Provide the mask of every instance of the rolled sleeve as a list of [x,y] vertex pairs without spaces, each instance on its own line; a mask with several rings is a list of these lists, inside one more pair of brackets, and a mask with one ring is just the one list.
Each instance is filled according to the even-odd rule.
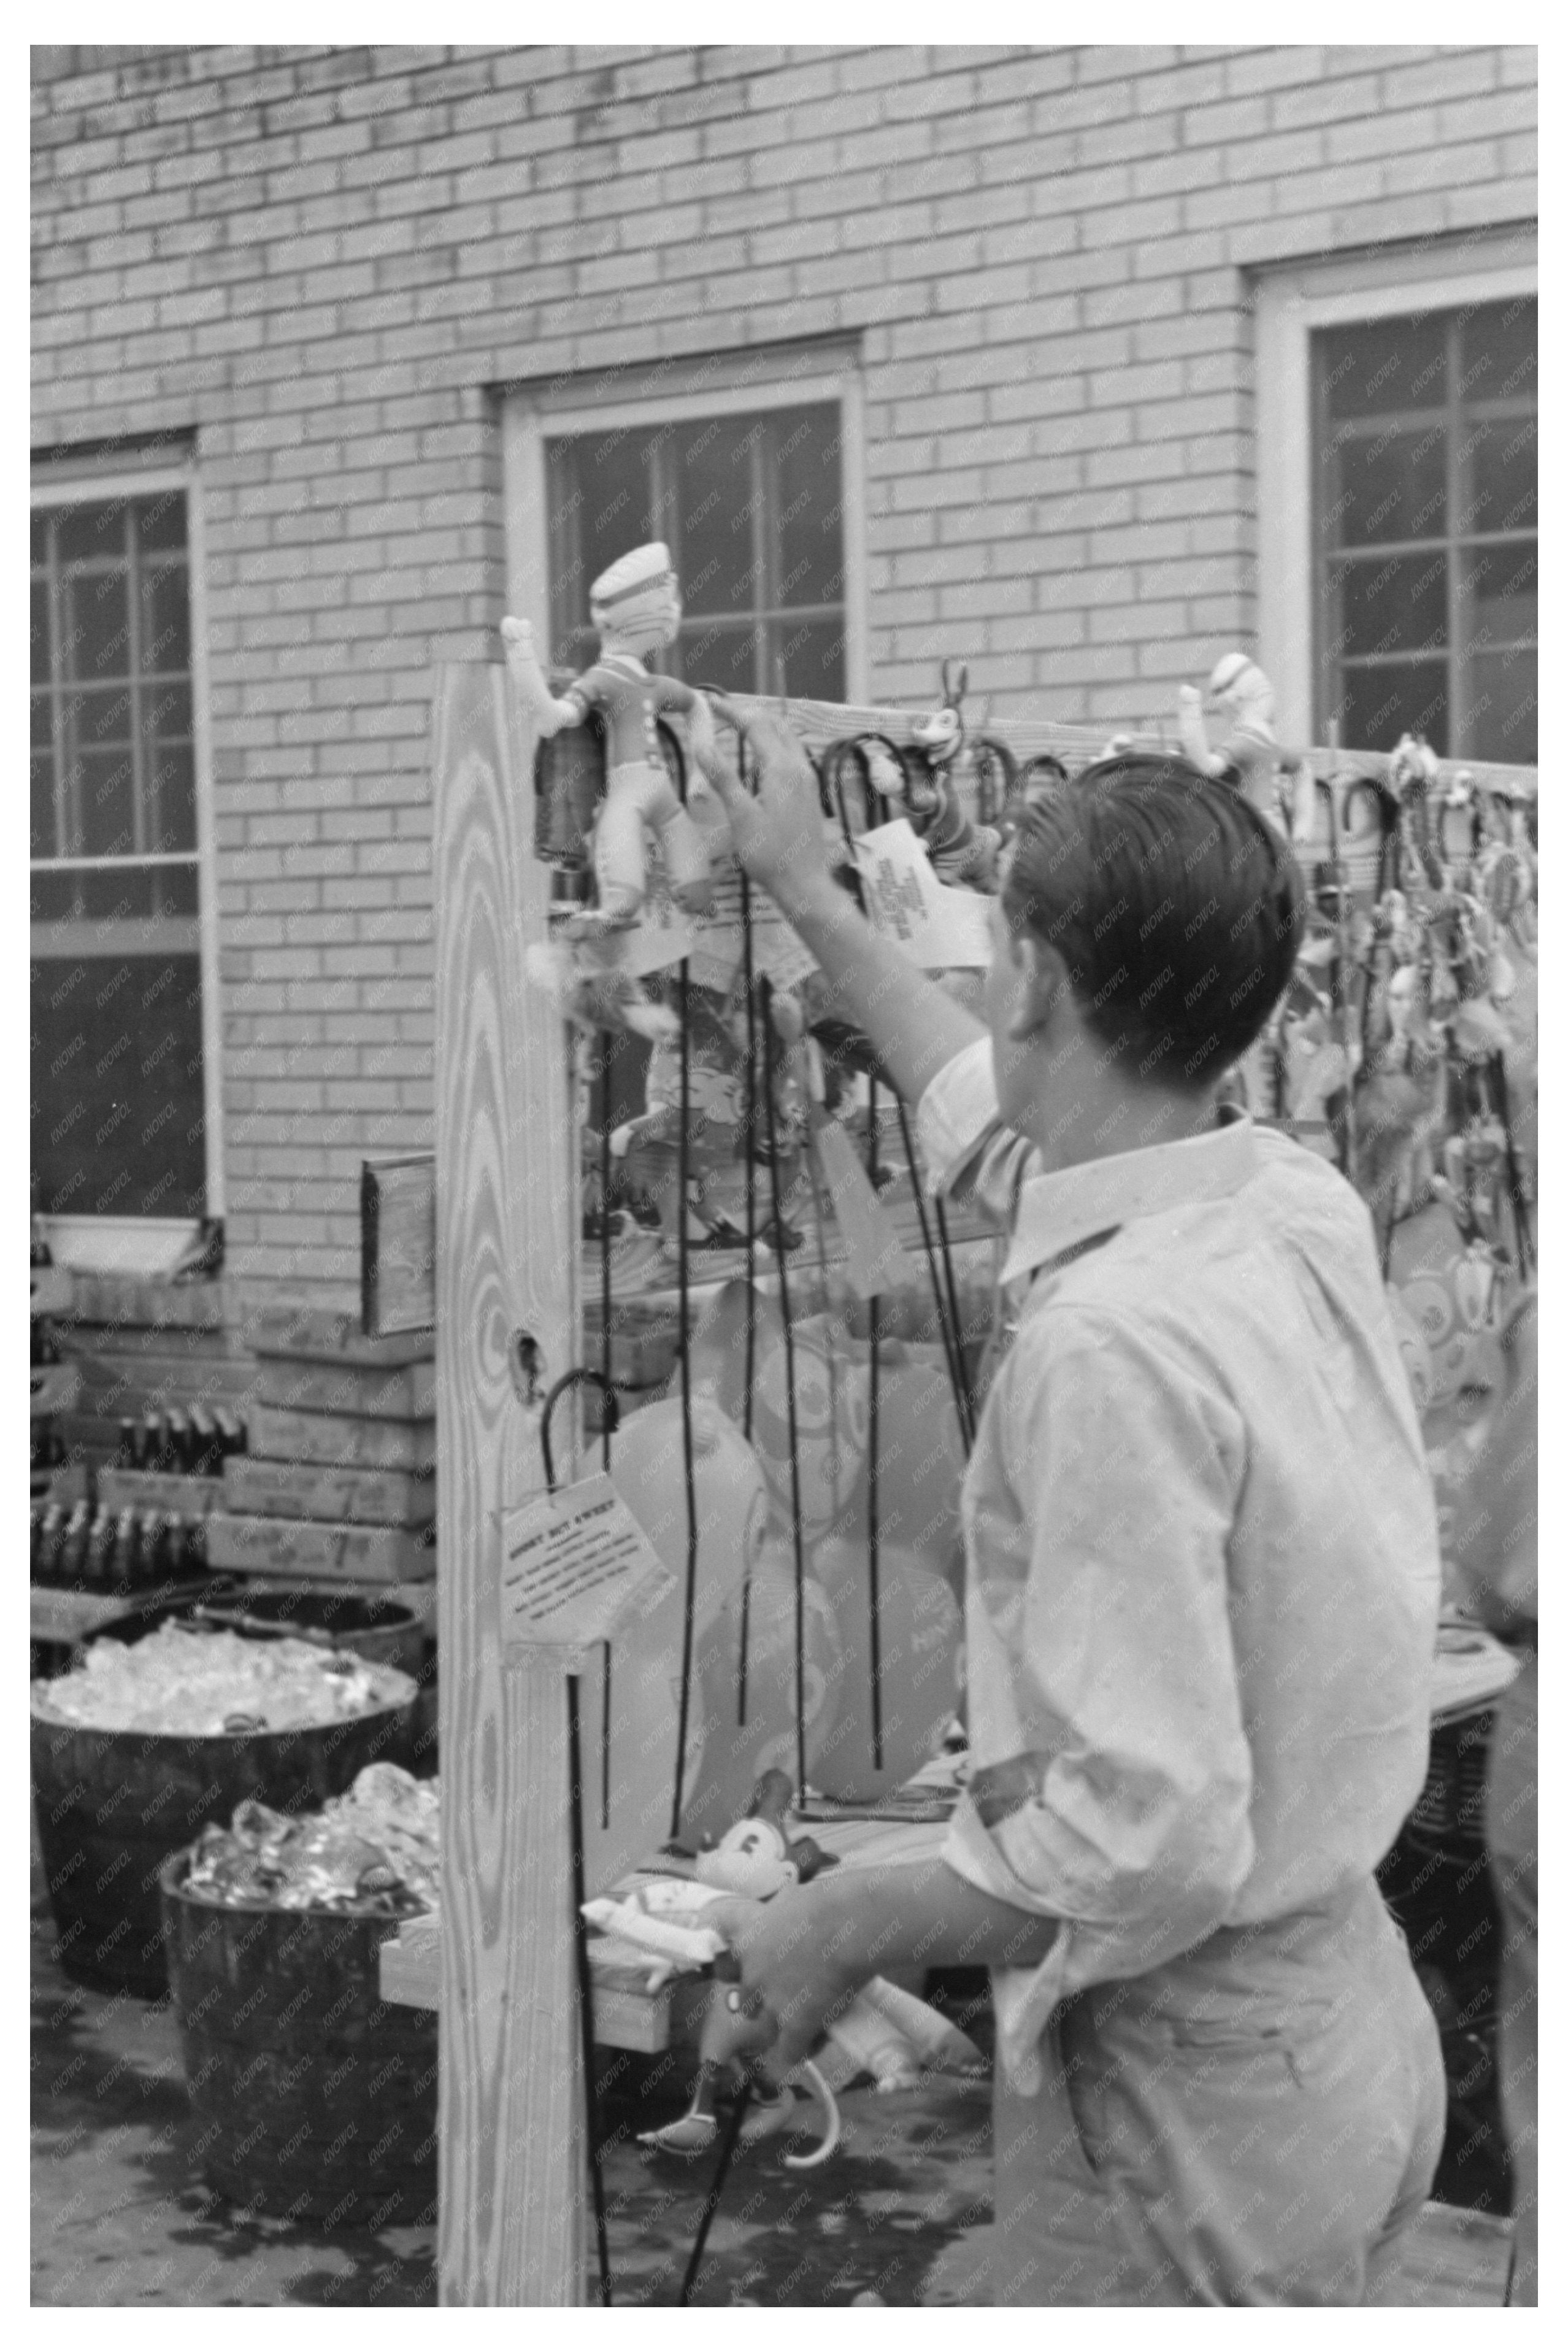
[[[1070,1308],[1025,1327],[998,1389],[997,1461],[1014,1495],[1030,1497],[1027,1578],[1005,1563],[992,1584],[984,1567],[971,1617],[971,1662],[995,1615],[1012,1620],[1016,1650],[1010,1712],[1039,1766],[1038,1792],[988,1831],[967,1803],[952,1821],[944,1858],[960,1874],[1018,1908],[1061,1918],[1066,1932],[1049,1960],[1014,1985],[1005,2055],[1027,2072],[1027,2053],[1055,2000],[1082,1984],[1137,1974],[1194,1946],[1222,1923],[1252,1864],[1251,1768],[1227,1601],[1227,1551],[1245,1467],[1244,1425],[1231,1402],[1110,1318]],[[976,1561],[988,1559],[984,1480],[974,1497]]]
[[1034,1155],[1028,1141],[1002,1125],[999,1115],[989,1039],[982,1036],[948,1061],[927,1086],[916,1108],[916,1129],[928,1193],[961,1197],[1002,1226],[1009,1224],[1020,1186]]

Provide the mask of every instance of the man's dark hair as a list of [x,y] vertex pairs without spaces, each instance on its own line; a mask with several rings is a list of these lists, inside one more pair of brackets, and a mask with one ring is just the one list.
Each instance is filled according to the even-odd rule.
[[1301,876],[1287,842],[1234,790],[1175,756],[1128,754],[1103,758],[1067,783],[1031,792],[1017,813],[1015,840],[1001,895],[1009,927],[1050,943],[1063,959],[1075,1000],[1090,1031],[1137,1075],[1197,1091],[1242,1054],[1258,1034],[1290,978],[1304,919]]

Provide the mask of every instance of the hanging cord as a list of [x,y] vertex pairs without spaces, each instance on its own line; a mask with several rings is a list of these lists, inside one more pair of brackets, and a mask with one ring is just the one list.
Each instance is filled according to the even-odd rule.
[[963,1329],[945,1202],[939,1192],[934,1199],[935,1218],[939,1237],[941,1259],[952,1324],[954,1353],[963,1401],[960,1423],[967,1428],[967,1447],[972,1445],[976,1419],[975,1402],[964,1354]]
[[[589,1384],[599,1385],[603,1396],[603,1432],[607,1459],[609,1436],[619,1425],[619,1402],[608,1374],[587,1367],[567,1371],[548,1391],[541,1412],[540,1443],[547,1488],[553,1495],[558,1489],[549,1439],[550,1418],[559,1397],[570,1386]],[[610,1815],[612,1646],[609,1639],[602,1643],[601,1756],[601,1827],[608,1831]]]
[[[869,1301],[869,1381],[867,1467],[867,1533],[869,1587],[869,1649],[873,1769],[881,1771],[883,1761],[881,1697],[880,1546],[879,1505],[881,1295],[873,1294]],[[878,1105],[876,1078],[868,1075],[868,1116],[867,1177],[874,1194],[878,1170]]]
[[1486,1067],[1489,1089],[1504,1133],[1505,1160],[1510,1195],[1514,1215],[1515,1246],[1521,1278],[1528,1280],[1533,1258],[1533,1243],[1522,1176],[1516,1150],[1503,1055],[1500,1050],[1491,1056]]
[[[757,1321],[756,1212],[757,1199],[755,1150],[757,1121],[756,1076],[757,1050],[753,930],[749,877],[742,866],[739,877],[746,1032],[744,1068],[745,1130],[744,1147],[746,1261],[746,1322],[742,1431],[747,1444],[752,1442]],[[737,1685],[737,1726],[744,1728],[747,1714],[751,1576],[749,1562],[743,1576],[739,1628]],[[754,790],[756,782],[747,776],[747,747],[743,737],[738,740],[738,764],[743,780]]]
[[678,2302],[680,2307],[688,2307],[700,2269],[711,2224],[717,2209],[750,2099],[752,2087],[749,2077],[741,2086],[727,2117],[712,2182],[700,2217],[692,2252],[680,2288]]
[[592,2018],[591,1979],[587,1937],[584,1842],[580,1793],[581,1782],[579,1685],[577,1675],[567,1675],[569,1765],[571,1785],[571,1853],[573,1917],[584,2085],[585,2117],[597,2252],[601,2305],[612,2306],[612,2284],[607,2236],[606,2207],[599,2137]]
[[690,1091],[689,1017],[689,965],[684,958],[679,968],[680,1066],[680,1121],[678,1149],[678,1234],[677,1283],[684,1484],[686,1513],[686,1559],[677,1739],[670,1838],[679,1839],[684,1793],[684,1777],[695,1643],[698,1534],[692,1419],[688,1250],[687,1246]]
[[776,1258],[784,1341],[795,1589],[796,1783],[803,1800],[807,1787],[804,1684],[804,1560],[801,1519],[793,1332],[785,1252],[775,1095],[774,1045],[771,983],[765,973],[759,982],[764,1060],[764,1094]]
[[[601,2305],[612,2305],[612,2284],[608,2249],[606,2208],[598,2126],[591,1982],[585,1915],[585,1864],[579,1676],[570,1673],[566,1678],[569,1780],[569,1811],[572,1886],[573,1927],[588,2158],[594,2217]],[[616,1411],[614,1393],[601,1373],[580,1367],[561,1375],[546,1395],[540,1417],[540,1445],[547,1488],[552,1496],[558,1489],[549,1439],[550,1419],[559,1398],[570,1387],[594,1382],[603,1387],[605,1420],[612,1425]],[[608,1785],[608,1689],[606,1685],[603,1726],[605,1781]]]
[[[601,1104],[600,1167],[601,1187],[600,1284],[601,1320],[601,1378],[605,1397],[612,1393],[612,1281],[609,1202],[612,1165],[611,1140],[611,1061],[612,1046],[610,1032],[600,1031]],[[601,1421],[601,1459],[604,1471],[610,1471],[613,1418],[607,1410]]]
[[[932,1286],[939,1330],[965,1452],[972,1450],[974,1429],[973,1405],[962,1357],[959,1323],[955,1307],[951,1329],[937,1258],[915,1161],[905,1105],[894,1088],[893,1092]],[[885,814],[880,795],[875,795],[862,743],[874,741],[884,749],[907,777],[907,765],[900,750],[886,738],[879,736],[842,740],[830,746],[822,758],[823,790],[832,794],[846,846],[853,861],[855,843],[844,793],[843,773],[852,754],[858,761],[862,774],[868,814],[873,796],[879,804],[874,814]],[[949,1293],[953,1291],[950,1252],[944,1214],[940,1225],[943,1254],[947,1265]],[[852,877],[852,895],[863,913],[864,897],[858,870]]]

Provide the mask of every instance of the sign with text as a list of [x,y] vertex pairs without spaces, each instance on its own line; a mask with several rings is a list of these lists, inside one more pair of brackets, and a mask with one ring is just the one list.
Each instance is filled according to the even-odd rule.
[[904,948],[915,962],[925,970],[986,969],[991,959],[989,900],[985,895],[942,885],[907,820],[901,817],[859,837],[854,845],[864,890],[867,915],[874,929]]
[[672,1589],[675,1581],[607,1475],[601,1472],[552,1495],[539,1494],[502,1514],[504,1624],[507,1647],[584,1652],[610,1638],[632,1610],[645,1610]]

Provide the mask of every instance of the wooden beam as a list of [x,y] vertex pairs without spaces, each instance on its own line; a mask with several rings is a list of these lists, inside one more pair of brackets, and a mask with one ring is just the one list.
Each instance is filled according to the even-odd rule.
[[[547,936],[548,875],[530,855],[533,742],[513,729],[501,667],[446,667],[438,673],[434,715],[434,800],[438,1599],[443,1853],[439,2269],[444,2305],[559,2306],[585,2301],[585,2153],[572,1947],[564,1689],[559,1670],[502,1662],[499,1510],[542,1485],[537,1420],[544,1388],[572,1363],[578,1327],[579,1207],[568,1048],[559,1020],[524,985],[524,950]],[[531,1339],[538,1379],[526,1406],[512,1379],[514,1334]],[[570,1454],[570,1419],[563,1412],[553,1433],[563,1464]]]

